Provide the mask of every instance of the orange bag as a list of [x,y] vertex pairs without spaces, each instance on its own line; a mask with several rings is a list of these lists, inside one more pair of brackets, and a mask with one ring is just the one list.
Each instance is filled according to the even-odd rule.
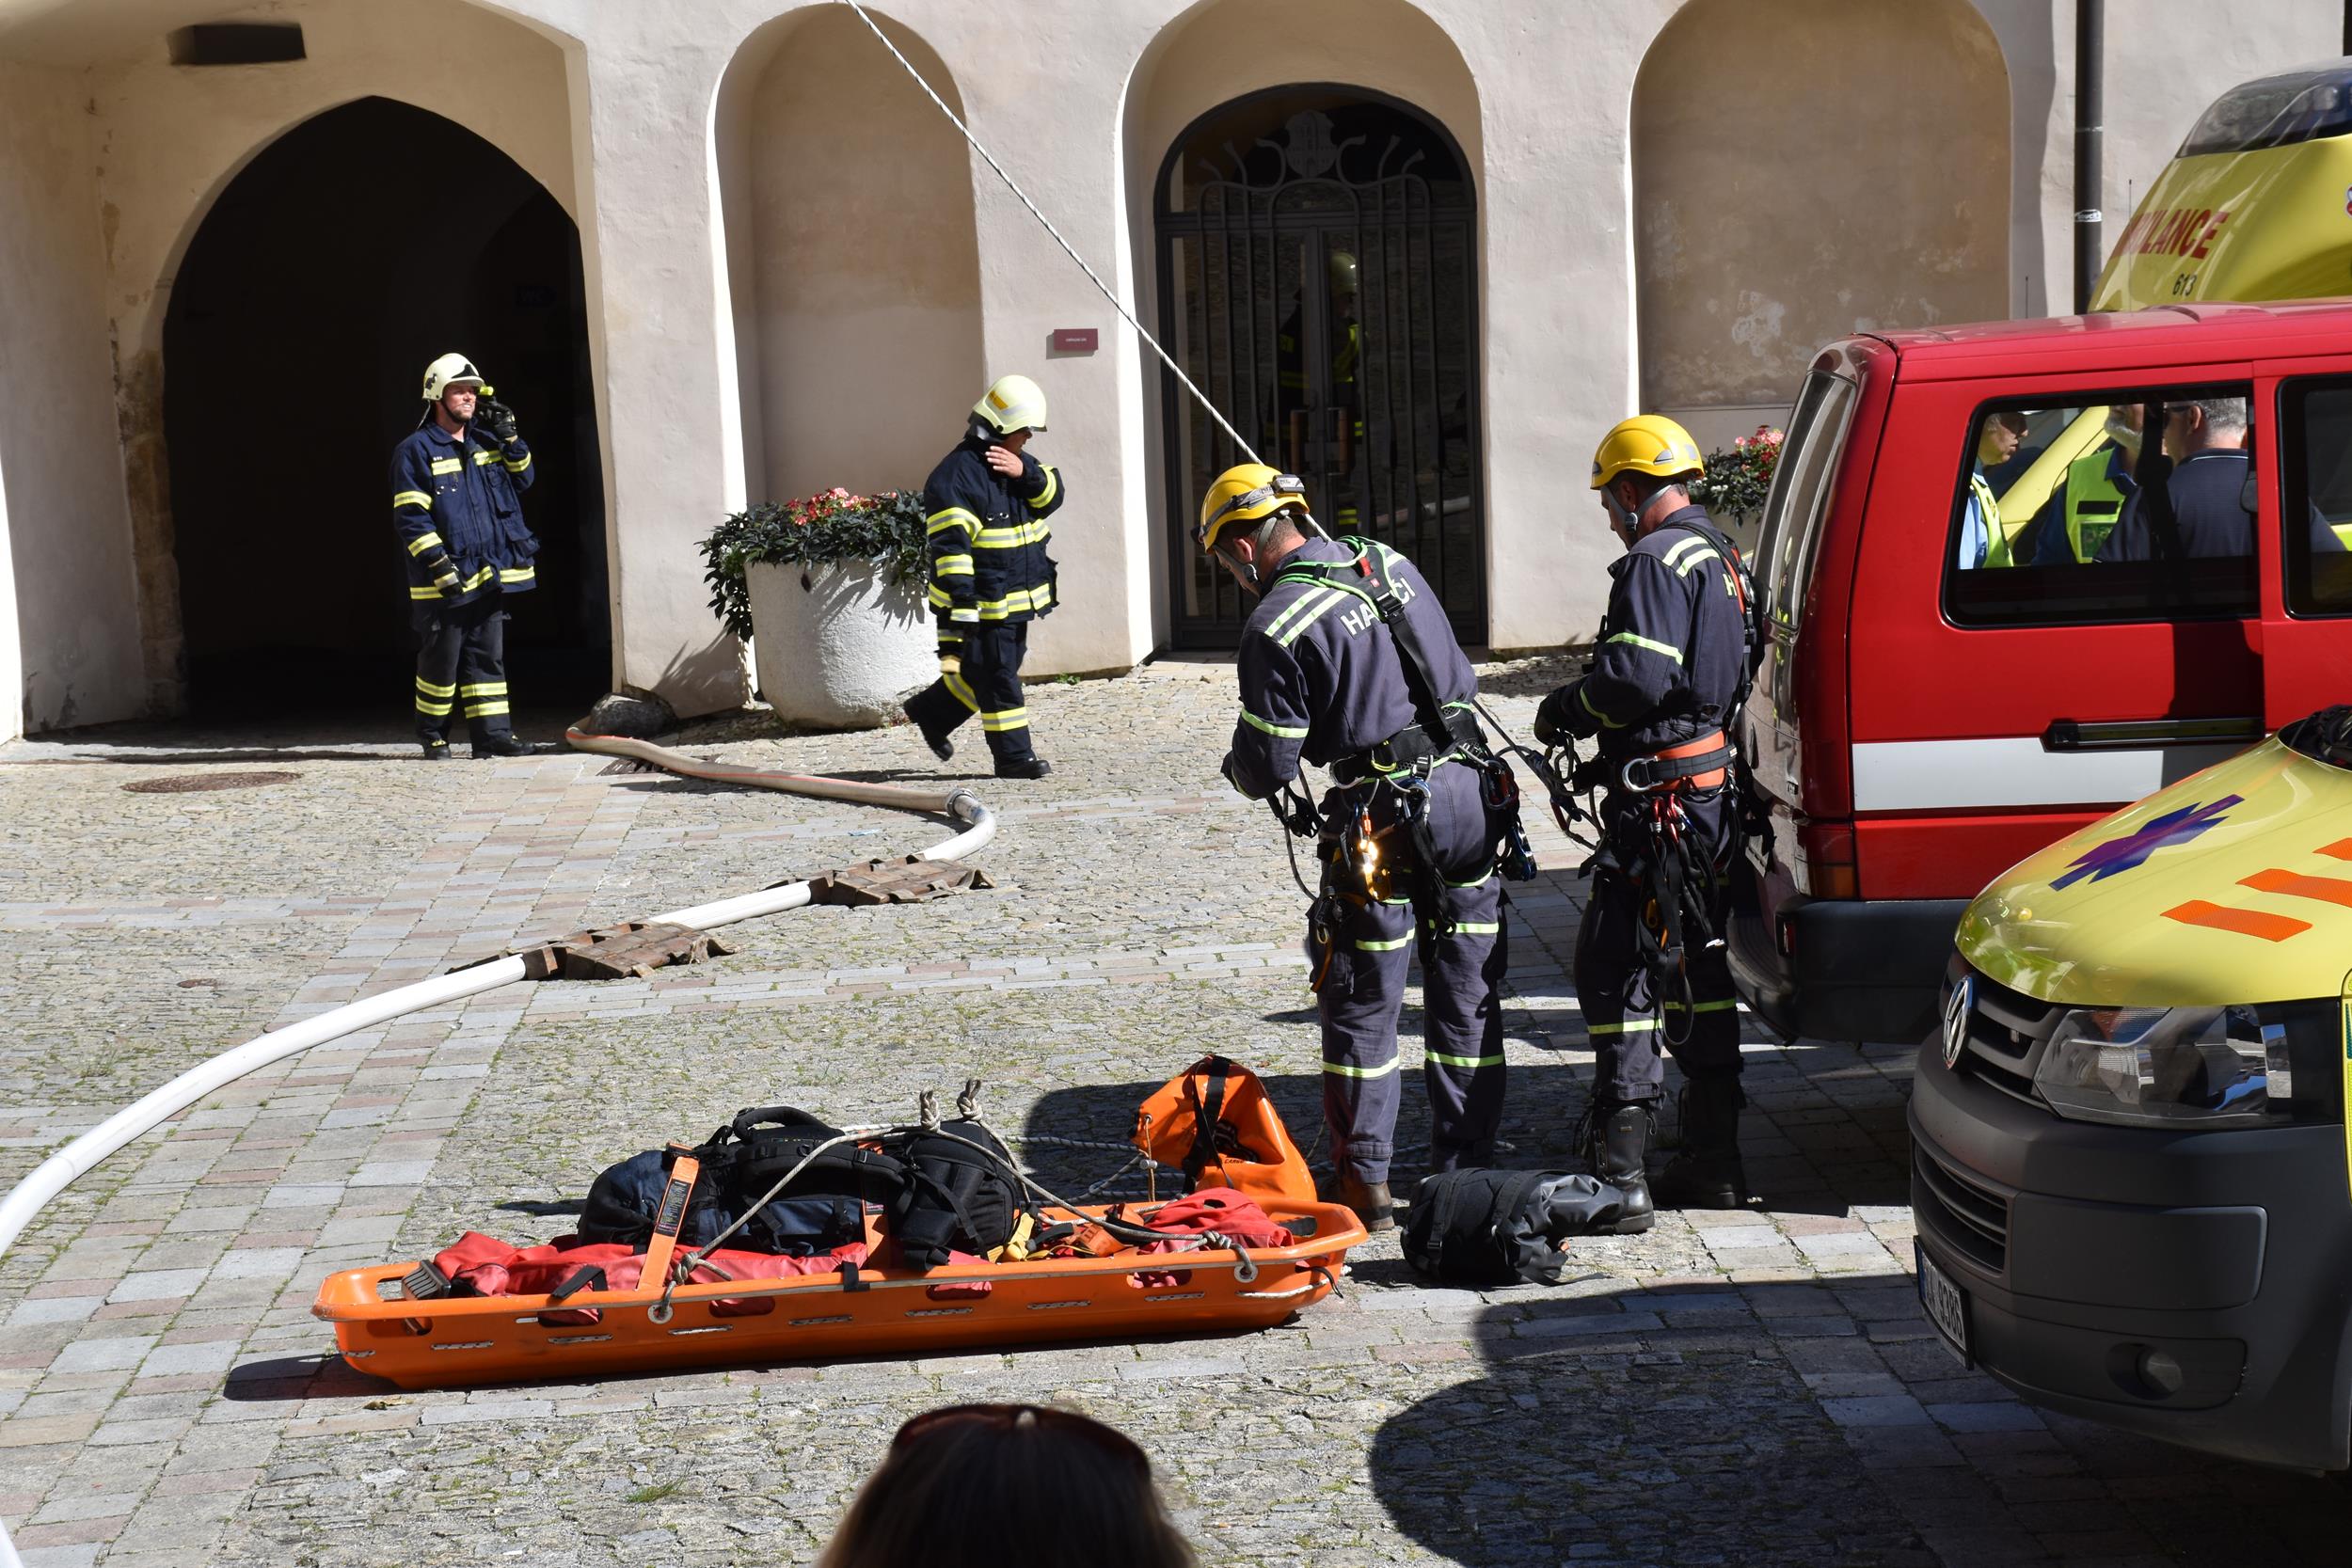
[[1313,1177],[1255,1073],[1222,1055],[1210,1054],[1164,1085],[1141,1104],[1134,1143],[1160,1164],[1183,1168],[1195,1191],[1227,1186],[1256,1198],[1308,1203],[1315,1201]]

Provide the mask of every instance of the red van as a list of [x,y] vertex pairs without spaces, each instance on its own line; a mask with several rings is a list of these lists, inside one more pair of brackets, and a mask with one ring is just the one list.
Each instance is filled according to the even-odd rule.
[[[1733,974],[1748,1006],[1786,1036],[1912,1043],[1927,1037],[1964,904],[2005,868],[2062,835],[2352,692],[2352,302],[2177,305],[2139,311],[1852,337],[1827,347],[1813,364],[1793,408],[1754,565],[1771,632],[1741,739],[1771,831],[1749,848],[1756,894],[1729,932]],[[2155,427],[2174,463],[2161,504],[2141,504],[2138,488],[2168,471],[2135,455]]]

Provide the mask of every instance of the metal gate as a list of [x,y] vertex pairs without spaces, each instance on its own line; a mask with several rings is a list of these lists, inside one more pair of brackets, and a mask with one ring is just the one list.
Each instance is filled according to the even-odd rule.
[[[1195,123],[1169,152],[1154,212],[1164,341],[1192,377],[1272,465],[1303,477],[1314,514],[1332,531],[1370,534],[1402,550],[1422,568],[1466,644],[1486,641],[1485,537],[1479,445],[1474,197],[1458,153],[1443,131],[1406,106],[1354,89],[1289,87],[1230,103]],[[1183,648],[1232,646],[1253,602],[1191,546],[1189,526],[1208,483],[1242,454],[1164,371],[1163,401],[1175,644]]]

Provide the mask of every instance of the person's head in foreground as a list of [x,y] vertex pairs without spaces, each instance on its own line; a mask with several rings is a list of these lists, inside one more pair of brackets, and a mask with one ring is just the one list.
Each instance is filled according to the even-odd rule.
[[820,1568],[1193,1568],[1194,1556],[1158,1497],[1146,1453],[1128,1437],[1073,1410],[1023,1404],[966,1404],[942,1407],[917,1416],[900,1427],[883,1462],[863,1486],[818,1562]]

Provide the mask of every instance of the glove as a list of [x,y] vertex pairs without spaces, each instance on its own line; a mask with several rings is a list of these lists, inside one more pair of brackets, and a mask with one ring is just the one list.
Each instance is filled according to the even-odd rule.
[[444,597],[450,599],[456,599],[462,592],[462,578],[454,563],[444,554],[426,562],[425,570]]
[[1569,703],[1574,687],[1564,687],[1550,693],[1539,706],[1533,723],[1533,732],[1539,744],[1549,749],[1558,748],[1578,733],[1573,721],[1574,709]]
[[473,422],[483,428],[501,448],[517,437],[516,420],[512,409],[496,400],[485,398],[480,401]]

